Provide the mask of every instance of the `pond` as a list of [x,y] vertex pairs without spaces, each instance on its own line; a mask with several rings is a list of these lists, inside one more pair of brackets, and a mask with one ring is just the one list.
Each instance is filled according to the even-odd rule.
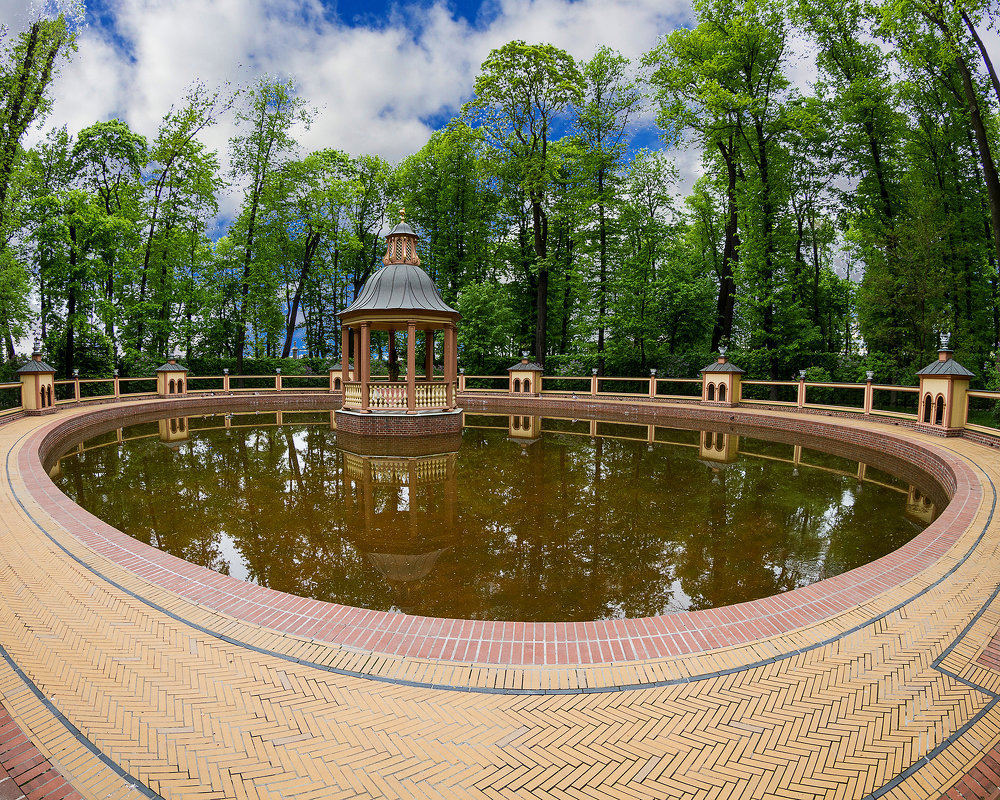
[[573,621],[646,616],[727,605],[788,591],[865,564],[905,544],[940,512],[923,489],[872,465],[814,446],[725,432],[570,419],[467,414],[463,434],[387,448],[335,432],[330,411],[287,411],[201,415],[141,423],[90,437],[60,458],[52,473],[58,486],[78,504],[128,535],[199,565],[277,590],[352,606],[430,616],[492,620]]

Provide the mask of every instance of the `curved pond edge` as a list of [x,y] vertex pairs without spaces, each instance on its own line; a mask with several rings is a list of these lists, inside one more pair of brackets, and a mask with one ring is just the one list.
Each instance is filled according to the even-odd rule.
[[[96,553],[155,586],[226,617],[313,642],[360,653],[489,667],[558,668],[646,662],[741,646],[751,646],[750,663],[800,651],[760,644],[767,639],[817,626],[802,646],[813,649],[845,636],[902,607],[949,575],[969,556],[984,533],[968,529],[984,500],[984,484],[965,460],[932,442],[883,424],[768,411],[596,401],[462,397],[465,410],[488,413],[550,413],[646,424],[694,423],[747,426],[771,432],[808,435],[876,451],[916,466],[939,485],[951,501],[938,519],[903,547],[862,567],[780,595],[726,607],[645,618],[573,623],[492,622],[421,617],[367,610],[303,598],[250,584],[186,562],[136,541],[78,507],[51,483],[43,464],[84,431],[113,422],[125,425],[148,415],[179,416],[222,412],[229,409],[330,409],[330,397],[285,392],[248,397],[204,397],[142,401],[83,409],[45,424],[28,435],[16,456],[25,491],[65,530]],[[633,685],[657,685],[696,676],[679,674],[636,681]],[[591,689],[624,688],[620,676],[609,683],[592,676],[587,682]],[[559,691],[559,686],[531,685],[524,690]],[[449,679],[433,685],[462,688]],[[369,667],[359,663],[357,673],[371,675]]]

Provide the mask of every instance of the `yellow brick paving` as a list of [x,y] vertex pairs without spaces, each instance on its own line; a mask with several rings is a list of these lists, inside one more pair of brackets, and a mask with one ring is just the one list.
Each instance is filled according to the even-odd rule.
[[[773,639],[693,656],[632,664],[563,668],[484,667],[366,654],[269,631],[192,604],[110,563],[72,538],[25,493],[15,469],[8,475],[23,510],[7,487],[6,468],[0,493],[0,641],[10,659],[0,661],[0,698],[10,714],[86,798],[135,798],[151,792],[166,798],[778,798],[936,797],[1000,740],[999,676],[975,662],[1000,625],[1000,602],[985,611],[939,665],[933,661],[952,644],[988,600],[1000,580],[1000,523],[995,522],[974,554],[938,585],[931,586],[968,550],[988,519],[991,488],[968,531],[945,558],[909,583],[841,616]],[[671,685],[602,692],[536,695],[442,690],[333,673],[276,654],[412,682],[443,682],[465,687],[572,688],[658,682],[714,673],[782,655],[771,663]],[[1000,456],[966,441],[929,440],[977,463],[1000,485]],[[26,433],[51,420],[34,418],[0,426],[0,455],[11,464]],[[884,613],[928,585],[932,587],[899,610],[821,647],[812,646]],[[37,528],[26,512],[88,566],[73,561]],[[12,668],[9,660],[47,697],[47,706]],[[921,761],[950,736],[955,740],[930,761]]]

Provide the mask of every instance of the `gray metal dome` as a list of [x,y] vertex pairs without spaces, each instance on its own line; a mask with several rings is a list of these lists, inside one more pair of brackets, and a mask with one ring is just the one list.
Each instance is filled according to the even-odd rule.
[[[352,303],[340,313],[341,317],[363,311],[428,311],[458,315],[457,311],[445,303],[432,279],[421,267],[410,264],[388,264],[373,274],[363,286]],[[394,233],[402,227],[409,228],[405,223],[399,223]]]
[[400,234],[406,234],[416,236],[415,232],[410,225],[401,220],[389,234],[389,236]]

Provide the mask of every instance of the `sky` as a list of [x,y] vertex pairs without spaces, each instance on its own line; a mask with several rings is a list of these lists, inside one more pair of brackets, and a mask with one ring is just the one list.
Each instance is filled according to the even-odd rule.
[[[374,153],[394,162],[422,148],[433,130],[445,124],[470,97],[481,64],[490,51],[514,39],[555,44],[579,59],[587,59],[604,43],[637,62],[664,34],[694,21],[689,0],[225,0],[0,0],[0,19],[13,33],[24,28],[40,3],[84,3],[86,9],[77,52],[53,85],[54,106],[44,126],[66,125],[72,135],[95,122],[118,117],[151,140],[170,106],[181,103],[188,86],[198,80],[213,88],[247,85],[263,74],[295,79],[297,91],[317,112],[311,128],[295,132],[304,151],[335,147],[351,154]],[[788,69],[794,82],[805,90],[816,73],[806,47],[797,47]],[[235,132],[232,115],[201,137],[226,165],[227,142]],[[681,181],[677,191],[684,195],[700,171],[698,151],[676,152]],[[632,131],[639,145],[657,147],[658,137],[650,113]],[[231,218],[237,210],[240,191],[234,187],[222,199],[222,218]],[[1000,50],[995,32],[983,32],[997,62]]]
[[[580,59],[588,58],[604,43],[635,60],[654,46],[659,36],[691,21],[689,0],[303,0],[86,0],[86,14],[77,52],[54,83],[54,106],[44,125],[67,125],[72,134],[98,121],[118,117],[152,140],[163,115],[184,98],[186,88],[198,79],[210,87],[247,85],[262,74],[295,79],[297,93],[317,110],[311,129],[296,132],[305,151],[330,147],[356,154],[376,153],[394,162],[421,149],[434,129],[446,123],[469,98],[480,65],[491,50],[513,39],[553,43]],[[14,32],[25,27],[32,13],[24,0],[0,0],[0,19]],[[223,157],[234,128],[228,118],[202,138]],[[637,133],[654,146],[656,133],[648,117]]]

